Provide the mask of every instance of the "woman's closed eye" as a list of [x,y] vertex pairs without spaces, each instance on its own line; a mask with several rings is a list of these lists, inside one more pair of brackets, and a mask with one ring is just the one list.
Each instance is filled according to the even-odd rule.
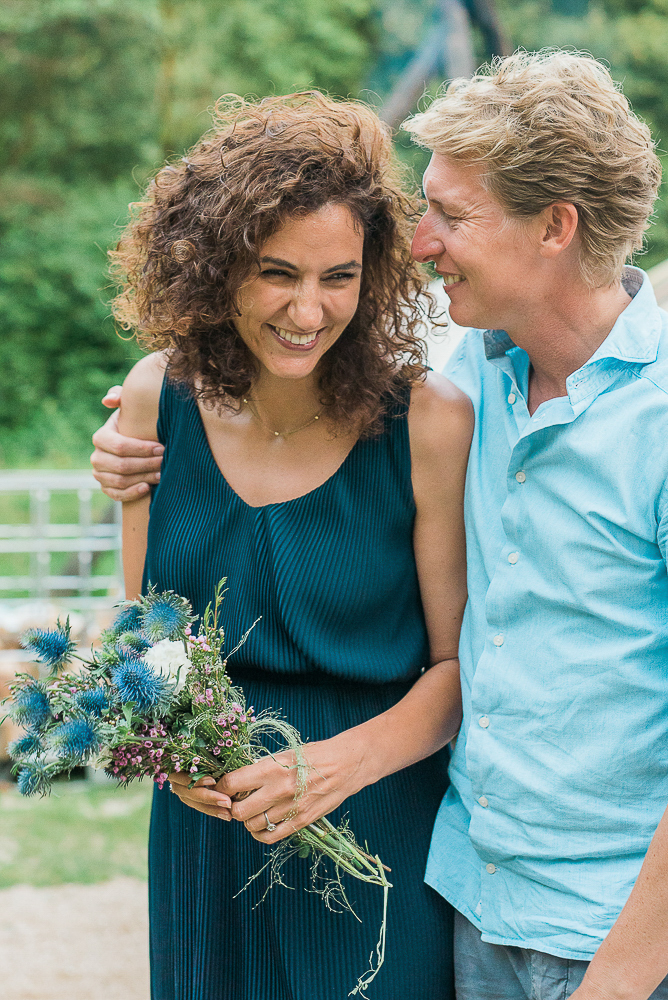
[[[340,283],[351,280],[357,276],[355,272],[337,272],[333,274],[327,274],[322,279],[327,282]],[[267,277],[285,278],[294,280],[296,276],[290,272],[281,269],[272,268],[260,271],[260,276]]]
[[339,272],[333,274],[327,275],[324,280],[329,281],[340,282],[347,281],[351,280],[357,276],[355,272]]

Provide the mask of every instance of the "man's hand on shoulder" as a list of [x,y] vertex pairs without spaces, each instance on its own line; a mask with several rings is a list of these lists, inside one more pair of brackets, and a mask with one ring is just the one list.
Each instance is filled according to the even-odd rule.
[[[109,408],[115,408],[106,423],[95,432],[92,439],[95,449],[90,458],[94,476],[100,484],[104,493],[112,499],[125,502],[137,500],[148,493],[151,484],[156,484],[160,478],[160,470],[164,448],[157,440],[131,436],[119,432],[119,412],[116,408],[122,405],[122,386],[112,386],[101,402]],[[132,372],[132,382],[146,385],[154,410],[157,402],[156,394],[165,366],[157,360],[142,359]]]

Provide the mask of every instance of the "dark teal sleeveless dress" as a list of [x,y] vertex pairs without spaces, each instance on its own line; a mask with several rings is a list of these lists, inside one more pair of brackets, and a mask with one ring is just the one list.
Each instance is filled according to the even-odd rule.
[[[322,740],[382,712],[397,702],[429,663],[427,638],[412,548],[414,514],[406,403],[393,405],[381,436],[358,442],[335,474],[322,485],[298,499],[251,508],[230,488],[213,459],[195,400],[181,387],[165,379],[160,403],[159,436],[165,448],[161,480],[152,498],[145,580],[186,596],[201,616],[219,578],[228,577],[223,619],[229,650],[258,616],[262,619],[228,666],[255,709],[276,708],[311,741]],[[347,879],[348,895],[362,923],[348,913],[332,913],[309,888],[309,863],[294,857],[284,875],[293,890],[275,886],[264,899],[264,876],[236,895],[267,858],[267,848],[253,839],[241,824],[211,818],[183,805],[167,788],[155,791],[149,847],[152,1000],[345,1000],[375,949],[382,911],[382,889]],[[432,827],[447,781],[444,751],[351,796],[330,818],[347,815],[355,835],[392,868],[385,964],[366,994],[377,1000],[452,1000],[452,915],[447,903],[422,881]]]

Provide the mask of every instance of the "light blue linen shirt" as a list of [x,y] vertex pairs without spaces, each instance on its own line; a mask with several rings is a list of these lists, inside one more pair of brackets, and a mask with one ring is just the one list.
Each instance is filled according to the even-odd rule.
[[527,407],[529,358],[503,331],[469,331],[445,372],[472,399],[477,417],[466,483],[469,602],[465,613],[460,650],[464,706],[463,726],[451,760],[451,786],[438,813],[425,879],[482,931],[484,941],[539,950],[565,958],[590,959],[615,921],[635,881],[652,836],[668,803],[668,583],[666,569],[668,516],[668,314],[659,309],[648,278],[639,269],[626,268],[623,281],[633,298],[591,360],[567,378],[567,396],[546,401],[530,416]]

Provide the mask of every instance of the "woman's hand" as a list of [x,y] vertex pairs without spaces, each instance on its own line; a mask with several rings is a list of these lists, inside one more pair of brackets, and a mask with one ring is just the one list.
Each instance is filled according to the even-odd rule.
[[229,796],[217,790],[215,779],[211,777],[204,777],[195,784],[192,789],[187,788],[190,782],[189,774],[183,772],[169,774],[169,780],[172,790],[184,804],[208,815],[228,821],[232,818],[230,811],[232,803]]
[[[151,484],[158,483],[160,476],[160,469],[164,448],[159,442],[124,436],[118,432],[118,410],[114,411],[104,425],[92,436],[95,449],[90,460],[94,470],[93,475],[101,485],[103,492],[113,500],[134,501],[147,494]],[[113,386],[101,402],[110,409],[121,405],[121,386]]]
[[[348,797],[375,778],[365,774],[365,751],[362,736],[354,728],[325,741],[309,744],[303,748],[307,770],[305,776],[306,789],[298,795],[298,774],[294,750],[284,751],[224,776],[217,783],[216,790],[233,798],[241,793],[249,793],[245,799],[232,802],[231,817],[242,822],[257,841],[267,844],[274,844],[332,811]],[[267,818],[277,828],[273,831],[267,831]]]

